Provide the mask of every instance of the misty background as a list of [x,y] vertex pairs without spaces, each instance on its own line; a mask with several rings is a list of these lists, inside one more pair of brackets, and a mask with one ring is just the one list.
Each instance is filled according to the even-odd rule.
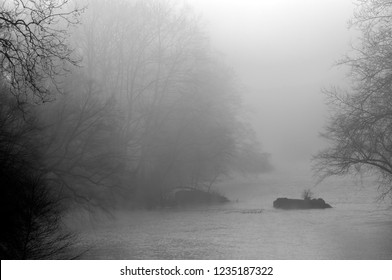
[[322,88],[334,85],[346,86],[347,68],[334,66],[349,49],[350,45],[358,36],[354,29],[348,29],[348,21],[352,16],[355,6],[351,0],[313,1],[302,0],[296,1],[218,1],[186,1],[199,12],[210,35],[213,46],[220,51],[230,67],[234,70],[243,87],[242,95],[247,114],[261,142],[264,151],[271,153],[271,160],[276,169],[294,174],[310,174],[311,158],[316,152],[325,147],[326,143],[319,135],[325,125],[328,114],[325,96],[321,93]]

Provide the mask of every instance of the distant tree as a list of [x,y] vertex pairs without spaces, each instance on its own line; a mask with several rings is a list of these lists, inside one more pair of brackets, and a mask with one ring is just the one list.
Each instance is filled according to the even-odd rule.
[[268,162],[267,157],[259,156],[255,150],[252,158],[237,150],[245,150],[246,135],[239,135],[239,110],[240,104],[234,78],[230,71],[212,50],[205,35],[200,29],[198,20],[187,6],[177,5],[170,1],[93,0],[88,2],[88,10],[83,15],[83,23],[74,35],[75,48],[83,59],[78,77],[83,77],[82,81],[72,78],[66,87],[69,94],[64,95],[56,104],[49,104],[52,114],[46,117],[52,134],[47,139],[54,139],[48,146],[54,159],[48,166],[56,167],[55,178],[63,178],[69,188],[85,198],[103,192],[105,186],[118,186],[123,198],[129,198],[151,204],[159,204],[172,189],[181,186],[208,189],[221,177],[231,171],[233,164],[231,158],[242,155],[242,160],[251,159],[253,167],[252,172],[261,168],[263,160]]
[[377,176],[382,197],[392,194],[392,61],[392,2],[384,0],[361,0],[359,4],[359,8],[351,21],[352,26],[358,28],[362,33],[359,44],[353,47],[352,53],[342,60],[341,64],[349,66],[353,85],[351,90],[347,92],[337,89],[327,90],[327,94],[330,106],[333,113],[326,129],[322,135],[332,143],[330,147],[322,151],[315,156],[315,171],[323,178],[333,175],[344,175],[351,172],[358,173],[368,173]]
[[11,85],[12,92],[20,102],[33,101],[37,102],[46,101],[53,98],[51,91],[58,86],[56,79],[65,70],[66,64],[76,64],[77,60],[72,57],[72,51],[67,41],[69,33],[69,28],[79,22],[79,16],[83,9],[69,7],[70,0],[12,0],[0,2],[0,76]]
[[210,52],[204,36],[199,29],[197,20],[187,8],[162,1],[115,1],[99,0],[91,1],[82,21],[86,24],[78,32],[76,41],[83,59],[85,74],[103,94],[115,101],[121,125],[117,137],[117,146],[126,159],[123,163],[123,178],[130,178],[125,183],[128,189],[137,190],[139,196],[144,196],[148,200],[159,201],[164,194],[180,184],[196,186],[206,185],[206,181],[215,181],[217,173],[221,174],[225,163],[231,136],[229,124],[234,117],[229,113],[231,106],[225,99],[232,95],[232,90],[228,86],[230,79],[223,78],[225,71],[220,71],[210,57]]
[[257,175],[269,172],[273,170],[270,160],[270,154],[264,152],[263,153],[257,138],[253,130],[246,124],[242,124],[242,126],[238,135],[239,139],[237,141],[237,148],[234,155],[230,158],[229,165],[229,169],[233,172],[238,173],[242,175]]
[[44,167],[50,181],[63,190],[63,196],[68,198],[68,202],[76,202],[81,206],[105,209],[109,207],[108,203],[112,198],[115,187],[118,187],[124,159],[126,155],[121,153],[118,146],[119,117],[117,109],[113,100],[102,97],[100,90],[90,83],[80,71],[68,76],[70,82],[64,87],[65,93],[54,101],[40,106],[35,111],[40,124],[43,128],[38,138],[43,147],[42,154]]

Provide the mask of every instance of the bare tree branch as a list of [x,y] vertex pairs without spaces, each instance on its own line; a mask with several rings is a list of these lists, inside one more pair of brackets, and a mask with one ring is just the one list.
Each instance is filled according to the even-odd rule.
[[58,77],[65,74],[70,66],[78,64],[79,59],[72,56],[73,52],[68,43],[69,31],[70,27],[79,23],[79,17],[84,9],[75,7],[71,8],[71,0],[50,0],[46,1],[40,0],[14,0],[2,2],[0,6],[0,74],[10,85],[15,96],[20,102],[45,102],[53,99],[54,92],[60,91]]

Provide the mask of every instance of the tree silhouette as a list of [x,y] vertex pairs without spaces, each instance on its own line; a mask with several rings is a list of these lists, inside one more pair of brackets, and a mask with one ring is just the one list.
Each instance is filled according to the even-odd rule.
[[79,16],[83,9],[69,7],[69,0],[15,0],[13,1],[3,1],[0,5],[0,76],[11,85],[12,93],[18,98],[19,102],[33,101],[38,102],[50,100],[54,89],[58,89],[56,78],[66,70],[66,64],[76,65],[77,61],[72,55],[72,50],[69,46],[67,41],[70,26],[77,24],[79,20]]
[[2,223],[2,229],[0,233],[0,259],[43,259],[62,258],[73,241],[73,235],[66,231],[62,223],[63,208],[64,204],[61,203],[59,193],[49,185],[42,170],[40,147],[40,143],[36,141],[39,132],[32,119],[26,120],[27,114],[21,111],[13,98],[3,87],[0,91],[0,208],[0,219]]
[[325,131],[322,135],[331,142],[331,146],[315,155],[315,171],[323,178],[333,175],[344,175],[351,172],[377,175],[382,197],[392,194],[392,96],[391,92],[392,84],[392,2],[384,0],[376,0],[372,1],[360,1],[359,9],[351,20],[351,24],[363,33],[358,46],[354,46],[352,54],[343,59],[340,63],[350,67],[350,74],[354,85],[349,93],[335,88],[326,92],[333,114]]

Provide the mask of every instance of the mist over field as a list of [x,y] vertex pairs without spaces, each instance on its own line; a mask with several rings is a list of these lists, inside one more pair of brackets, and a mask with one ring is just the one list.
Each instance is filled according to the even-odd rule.
[[392,174],[392,107],[390,58],[392,53],[392,5],[387,1],[309,0],[189,0],[185,1],[155,0],[16,0],[0,2],[0,154],[1,214],[5,229],[1,236],[1,259],[390,259],[392,255],[391,215],[390,211]]

